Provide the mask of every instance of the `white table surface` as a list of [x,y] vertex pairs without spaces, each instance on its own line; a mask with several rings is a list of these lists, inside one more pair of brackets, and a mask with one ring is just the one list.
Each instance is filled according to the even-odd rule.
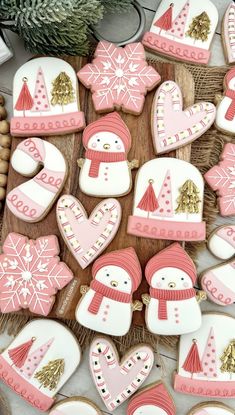
[[[146,383],[156,381],[162,377],[168,386],[171,393],[175,401],[177,409],[177,415],[186,415],[192,406],[203,401],[203,399],[174,393],[171,384],[172,374],[176,367],[176,351],[172,351],[161,349],[161,356],[164,367],[160,368],[156,358],[155,365]],[[88,365],[87,350],[83,356],[81,365],[76,372],[63,388],[57,396],[58,400],[67,397],[78,395],[92,399],[100,408],[104,413],[108,413],[100,398],[94,386],[89,373]],[[14,50],[14,57],[0,67],[0,93],[4,94],[6,101],[6,105],[10,115],[12,112],[12,82],[14,74],[18,67],[28,60],[32,55],[24,50],[22,41],[15,34],[7,33]],[[229,0],[213,0],[219,11],[220,19],[216,33],[213,40],[212,51],[212,58],[210,64],[219,66],[225,64],[221,42],[221,31],[220,27],[221,21]],[[0,383],[0,390],[4,391],[11,405],[12,415],[37,415],[41,412],[35,410],[23,401],[10,390],[4,384]],[[146,31],[150,28],[151,23],[160,0],[139,0],[144,8],[146,16]],[[200,254],[198,265],[198,272],[219,262],[206,250]],[[11,338],[5,333],[0,336],[0,350],[10,344]],[[218,311],[224,311],[220,308],[209,302],[205,302],[201,305],[203,310]],[[126,404],[124,404],[115,411],[115,415],[125,415]],[[227,312],[235,316],[235,306],[226,307]],[[215,226],[225,223],[224,219],[218,216]],[[235,409],[234,400],[227,400],[223,401]],[[230,223],[233,222],[230,217]]]

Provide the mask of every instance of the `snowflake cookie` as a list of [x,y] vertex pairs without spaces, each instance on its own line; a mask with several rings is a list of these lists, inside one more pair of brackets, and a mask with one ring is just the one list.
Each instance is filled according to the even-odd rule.
[[155,69],[147,64],[144,49],[141,43],[133,43],[128,45],[123,48],[115,46],[114,44],[106,41],[101,41],[97,46],[92,64],[85,65],[77,74],[79,79],[86,87],[91,89],[94,106],[97,112],[106,112],[122,108],[123,111],[137,115],[141,113],[143,109],[144,101],[147,91],[152,90],[160,81],[161,77]]
[[55,300],[55,294],[64,287],[72,280],[73,276],[71,271],[64,262],[61,262],[58,256],[59,252],[59,246],[57,237],[52,235],[41,237],[35,240],[30,240],[26,237],[20,234],[14,233],[9,233],[3,245],[3,254],[0,255],[0,309],[2,313],[15,312],[21,309],[28,309],[33,313],[46,316],[51,310]]

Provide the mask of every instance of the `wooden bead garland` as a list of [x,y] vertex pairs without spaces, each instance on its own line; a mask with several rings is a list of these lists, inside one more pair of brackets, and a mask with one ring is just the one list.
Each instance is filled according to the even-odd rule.
[[5,102],[4,96],[0,95],[0,209],[2,206],[1,200],[2,202],[5,198],[6,194],[7,176],[9,167],[10,151],[11,143],[12,139],[9,133],[10,131],[10,123],[6,120],[7,116],[7,112],[4,106]]

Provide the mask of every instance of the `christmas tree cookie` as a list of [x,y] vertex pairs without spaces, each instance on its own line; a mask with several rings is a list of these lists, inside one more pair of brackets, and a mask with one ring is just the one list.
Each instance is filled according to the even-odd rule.
[[136,179],[133,212],[128,221],[128,233],[137,236],[156,239],[164,239],[182,241],[199,241],[205,239],[205,224],[202,220],[204,186],[203,179],[198,169],[191,164],[184,161],[173,158],[158,158],[147,162],[140,168]]
[[222,403],[218,402],[204,402],[192,408],[188,414],[189,415],[234,415],[234,410],[230,408]]
[[[10,345],[4,351],[0,356],[0,379],[16,393],[30,404],[36,409],[45,412],[54,404],[54,397],[57,393],[71,376],[78,366],[81,359],[81,354],[80,347],[72,332],[63,325],[55,321],[47,319],[37,319],[27,324],[19,333]],[[66,346],[61,348],[61,338]]]
[[[92,268],[92,280],[90,287],[86,286],[81,286],[81,291],[82,297],[77,306],[76,313],[76,318],[79,323],[84,326],[95,331],[116,336],[121,336],[127,334],[131,325],[133,311],[142,310],[142,303],[139,301],[133,301],[132,296],[137,289],[141,281],[142,275],[141,267],[138,258],[134,249],[130,247],[105,254],[96,260]],[[120,319],[120,315],[124,315],[125,319]]]
[[119,47],[112,43],[105,41],[100,41],[97,46],[92,63],[84,66],[77,74],[79,79],[87,88],[91,89],[93,102],[96,111],[100,113],[113,111],[115,109],[121,109],[125,112],[138,115],[142,112],[146,93],[151,90],[159,83],[161,78],[157,71],[146,62],[145,52],[141,43],[130,43],[123,48]]
[[[145,276],[150,286],[149,294],[142,294],[143,301],[146,305],[146,311],[145,316],[146,324],[150,332],[160,335],[177,335],[196,331],[201,325],[201,311],[198,302],[206,297],[203,292],[197,294],[194,288],[197,278],[197,274],[195,266],[192,260],[179,243],[174,243],[158,253],[149,260],[145,269]],[[193,314],[193,321],[191,317]]]
[[43,136],[64,134],[79,131],[85,127],[84,113],[80,111],[79,106],[78,88],[76,75],[71,65],[61,59],[49,57],[41,57],[29,61],[19,68],[15,75],[13,85],[13,103],[14,115],[11,121],[11,133],[15,136],[32,136],[36,135]]
[[81,168],[79,179],[79,185],[81,190],[88,195],[102,197],[122,196],[128,193],[132,187],[132,181],[131,170],[139,165],[138,160],[127,161],[127,154],[131,147],[131,135],[127,126],[123,121],[118,113],[114,112],[98,119],[86,127],[83,133],[83,144],[86,150],[84,159],[79,159],[78,163]]
[[179,350],[178,369],[174,376],[174,389],[178,392],[191,395],[223,399],[235,397],[235,365],[234,361],[235,345],[234,337],[235,327],[235,319],[231,316],[227,314],[210,312],[203,314],[201,327],[196,331],[190,334],[185,334],[180,337]]
[[208,102],[199,102],[189,107],[183,111],[183,100],[181,91],[178,85],[172,81],[165,81],[158,89],[155,95],[152,106],[152,132],[153,142],[156,154],[166,153],[192,142],[204,134],[211,126],[215,120],[216,110],[214,105]]
[[169,0],[162,0],[156,13],[149,32],[145,33],[142,42],[145,47],[153,51],[173,58],[177,60],[181,60],[197,64],[208,64],[210,57],[210,47],[216,28],[218,21],[218,12],[215,6],[211,0],[203,0],[201,3],[196,0],[179,0],[175,1]]

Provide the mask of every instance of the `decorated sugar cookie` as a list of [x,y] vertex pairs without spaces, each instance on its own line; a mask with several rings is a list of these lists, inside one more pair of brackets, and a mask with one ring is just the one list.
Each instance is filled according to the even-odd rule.
[[35,240],[31,240],[20,234],[12,232],[8,234],[2,248],[3,253],[0,256],[0,311],[3,313],[15,312],[21,309],[29,309],[32,313],[45,316],[49,314],[55,301],[55,294],[67,285],[73,278],[73,273],[64,262],[61,262],[58,256],[60,251],[57,237],[53,235],[43,236]]
[[102,413],[98,407],[91,401],[86,398],[80,397],[70,397],[72,398],[65,399],[61,401],[53,407],[49,414],[50,415],[77,415],[80,413],[84,415],[102,415]]
[[15,136],[56,135],[70,133],[78,131],[84,128],[85,124],[84,113],[80,111],[79,106],[78,88],[76,75],[70,64],[61,59],[50,57],[40,57],[29,61],[20,67],[15,74],[13,85],[13,103],[14,115],[11,121],[11,134]]
[[197,64],[207,64],[210,59],[210,47],[216,28],[218,21],[218,12],[215,6],[211,0],[203,0],[201,3],[196,0],[179,0],[175,1],[169,0],[162,0],[158,8],[154,18],[149,32],[145,33],[142,42],[145,47],[153,51],[173,58],[177,60],[181,60]]
[[[45,412],[53,405],[55,396],[74,372],[80,363],[81,357],[80,347],[73,333],[63,325],[55,321],[47,319],[36,319],[27,324],[20,332],[13,341],[4,351],[0,356],[0,379],[16,393],[30,404],[40,411]],[[63,339],[63,344],[67,346],[63,348],[61,339]]]
[[129,218],[127,232],[130,234],[142,237],[157,239],[163,239],[183,241],[199,241],[205,239],[205,224],[202,220],[204,184],[202,176],[198,169],[191,164],[184,161],[173,158],[158,158],[147,162],[140,168],[136,178],[133,212]]
[[234,415],[235,411],[227,406],[219,402],[205,402],[198,405],[191,409],[188,415]]
[[215,106],[208,102],[199,102],[189,107],[183,111],[183,100],[181,91],[178,85],[172,81],[165,81],[158,89],[155,95],[152,107],[152,130],[153,142],[156,154],[166,153],[173,150],[190,143],[197,139],[207,131],[213,123],[215,118],[216,112]]
[[208,298],[213,302],[217,304],[222,306],[226,306],[232,304],[235,300],[235,260],[217,265],[206,270],[202,274],[200,280],[201,285],[203,289],[207,294]]
[[232,258],[235,254],[235,226],[233,225],[223,225],[219,227],[218,227],[209,235],[208,242],[207,246],[211,253],[216,257],[220,259],[226,260]]
[[230,135],[235,135],[235,68],[231,68],[226,74],[224,80],[224,96],[216,96],[216,101],[218,102],[217,106],[215,123],[216,127],[224,133]]
[[91,344],[90,349],[89,357],[91,374],[96,387],[107,409],[112,412],[114,410],[132,395],[142,384],[147,378],[152,368],[154,361],[154,356],[152,348],[145,344],[141,344],[132,348],[123,356],[120,361],[117,350],[113,342],[106,337],[96,337]]
[[217,192],[219,209],[222,216],[231,216],[235,214],[235,150],[235,144],[229,143],[225,145],[220,157],[220,162],[209,170],[204,176],[207,183],[213,190]]
[[[146,265],[145,276],[150,286],[150,293],[142,295],[143,301],[146,305],[146,311],[145,316],[146,324],[150,332],[161,335],[177,335],[195,331],[201,326],[201,312],[197,299],[194,287],[197,279],[197,274],[195,266],[192,260],[179,243],[175,243],[161,251],[151,258]],[[203,299],[203,292],[201,292],[198,299]]]
[[[34,176],[33,178],[21,184],[10,191],[7,196],[6,202],[8,207],[15,216],[27,222],[37,222],[41,220],[45,217],[60,193],[65,183],[67,176],[67,163],[64,157],[57,147],[45,140],[35,137],[24,140],[18,145],[13,153],[11,160],[11,164],[15,171],[23,176],[30,177]],[[38,172],[42,164],[43,168]]]
[[111,242],[118,231],[121,219],[121,207],[119,203],[116,199],[107,199],[99,203],[88,218],[85,210],[81,203],[74,197],[70,195],[63,195],[59,200],[57,204],[57,223],[63,238],[68,247],[80,266],[84,269],[100,255],[103,251]]
[[148,385],[135,394],[133,398],[129,402],[127,409],[127,415],[176,415],[176,409],[172,398],[164,384],[160,381]]
[[185,334],[181,336],[179,346],[179,356],[177,372],[174,377],[174,387],[175,391],[187,394],[206,397],[207,398],[216,398],[223,399],[235,397],[235,365],[234,361],[235,345],[234,337],[235,329],[235,319],[228,314],[211,312],[203,314],[201,328],[193,333],[189,334]]
[[[133,311],[142,309],[142,303],[139,301],[133,301],[132,296],[134,291],[136,291],[141,281],[142,273],[138,258],[134,249],[131,247],[107,253],[96,260],[92,268],[92,280],[90,287],[86,286],[81,286],[81,291],[82,297],[77,306],[76,313],[76,319],[82,325],[96,331],[116,336],[121,336],[127,334],[131,325]],[[122,314],[126,318],[119,318]]]
[[96,49],[93,62],[84,66],[77,74],[79,79],[87,88],[91,89],[94,106],[96,111],[100,113],[107,112],[117,109],[121,109],[126,112],[138,115],[142,112],[146,93],[154,88],[160,81],[160,76],[154,68],[147,64],[144,49],[141,43],[132,43],[125,46],[124,48],[118,47],[114,44],[106,41],[100,41]]
[[103,117],[88,125],[84,131],[83,136],[83,144],[86,150],[85,155],[85,159],[79,159],[78,163],[81,168],[79,179],[79,185],[81,190],[85,193],[94,196],[102,197],[113,196],[121,196],[128,193],[131,189],[132,183],[131,169],[138,166],[138,161],[134,160],[130,162],[127,159],[127,154],[131,146],[131,137],[130,132],[118,113],[114,112]]
[[224,50],[225,57],[227,61],[228,64],[233,64],[235,61],[235,5],[233,1],[230,1],[230,2],[225,13],[222,24],[222,35]]

